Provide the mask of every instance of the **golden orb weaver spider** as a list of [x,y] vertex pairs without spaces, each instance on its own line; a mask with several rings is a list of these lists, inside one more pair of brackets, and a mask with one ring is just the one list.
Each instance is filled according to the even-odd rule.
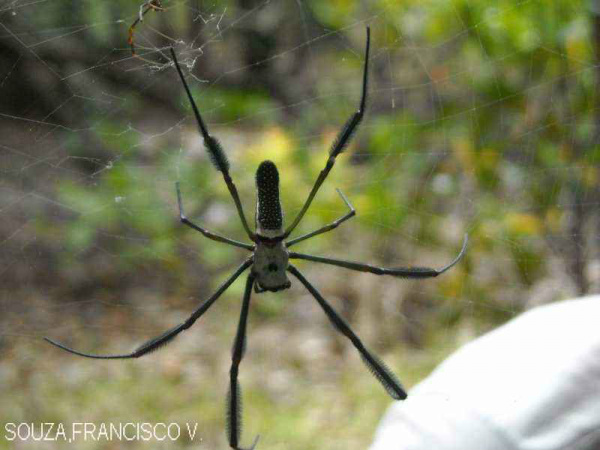
[[[227,431],[230,448],[242,450],[239,444],[241,429],[241,392],[238,381],[238,369],[244,355],[246,344],[246,327],[252,288],[257,293],[288,289],[291,285],[286,272],[291,273],[314,297],[336,329],[348,338],[358,351],[365,364],[392,397],[398,401],[408,397],[400,382],[388,367],[377,357],[368,351],[344,319],[339,316],[329,303],[289,260],[294,259],[307,260],[380,275],[389,275],[401,278],[419,279],[436,277],[453,267],[465,253],[468,238],[466,234],[461,250],[453,261],[440,269],[416,267],[383,268],[361,263],[322,257],[288,251],[289,247],[312,237],[332,230],[355,215],[355,210],[342,192],[337,191],[350,211],[337,220],[314,231],[287,241],[286,240],[302,219],[322,184],[333,167],[337,156],[346,148],[363,117],[366,106],[370,41],[370,30],[367,26],[367,35],[361,99],[358,109],[345,124],[334,142],[324,169],[320,173],[302,208],[291,224],[283,229],[283,214],[279,199],[279,175],[275,164],[270,161],[261,162],[256,174],[257,199],[254,233],[249,228],[236,187],[229,173],[229,162],[218,140],[210,135],[196,105],[179,64],[174,49],[170,49],[173,61],[194,113],[198,127],[213,165],[222,175],[235,204],[241,222],[249,238],[254,244],[237,241],[212,232],[192,222],[185,216],[179,182],[175,185],[181,222],[213,240],[243,248],[252,252],[252,256],[245,260],[231,276],[182,323],[146,342],[130,353],[114,355],[98,355],[79,352],[50,339],[44,338],[50,343],[71,353],[84,357],[100,359],[124,359],[140,357],[156,350],[172,341],[178,334],[192,326],[246,269],[251,269],[246,282],[240,317],[233,347],[227,408]],[[258,440],[258,435],[250,448],[254,449]]]

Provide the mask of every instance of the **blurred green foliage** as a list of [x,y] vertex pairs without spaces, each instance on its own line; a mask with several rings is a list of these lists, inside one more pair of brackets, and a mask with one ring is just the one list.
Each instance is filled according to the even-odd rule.
[[[57,157],[53,165],[19,169],[15,186],[62,208],[33,203],[26,211],[34,226],[23,231],[11,222],[0,247],[11,260],[1,278],[8,287],[23,271],[37,275],[12,288],[10,307],[3,307],[7,329],[0,337],[12,336],[2,397],[17,405],[0,415],[2,421],[67,421],[88,410],[92,421],[138,417],[201,421],[209,444],[223,444],[223,375],[226,371],[242,286],[237,282],[198,328],[199,344],[182,336],[167,355],[119,366],[94,365],[47,349],[37,338],[46,331],[79,347],[104,353],[110,336],[122,347],[164,330],[180,319],[243,259],[245,252],[213,242],[179,223],[174,183],[179,180],[188,217],[234,239],[246,239],[220,174],[210,165],[178,78],[156,50],[174,45],[210,131],[224,143],[249,221],[254,222],[254,170],[263,159],[273,159],[281,173],[281,193],[288,223],[298,211],[327,158],[327,149],[359,100],[365,24],[371,24],[373,36],[370,105],[365,121],[351,146],[341,156],[298,231],[308,232],[346,213],[335,187],[341,188],[358,211],[357,217],[333,232],[303,243],[300,251],[388,265],[443,265],[458,252],[464,231],[471,236],[465,259],[439,280],[411,283],[346,273],[319,265],[300,264],[375,350],[412,386],[462,342],[503,322],[532,305],[592,291],[599,285],[588,269],[594,264],[598,196],[600,116],[598,63],[600,27],[589,1],[374,1],[338,0],[326,2],[164,1],[167,12],[149,14],[136,29],[137,44],[154,63],[130,58],[125,33],[137,15],[140,2],[44,1],[41,10],[18,10],[48,42],[72,35],[94,59],[81,61],[75,51],[61,64],[35,47],[40,59],[61,72],[60,87],[71,89],[68,100],[84,99],[83,107],[74,113],[86,120],[51,129],[48,150],[39,130],[24,132],[24,145]],[[248,436],[257,431],[286,449],[365,448],[388,399],[351,351],[300,289],[254,299],[249,342],[255,349],[243,366]],[[46,403],[29,406],[13,397],[27,388]],[[68,104],[51,99],[48,123]],[[41,380],[35,376],[40,367],[54,376]],[[46,355],[38,366],[27,355]],[[124,399],[122,411],[115,411],[115,398]],[[35,341],[24,340],[25,330],[33,330]],[[124,82],[111,86],[103,76]],[[56,375],[69,372],[67,382]]]

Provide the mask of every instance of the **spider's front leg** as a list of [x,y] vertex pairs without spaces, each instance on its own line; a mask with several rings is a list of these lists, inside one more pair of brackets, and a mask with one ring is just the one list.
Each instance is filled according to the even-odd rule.
[[250,229],[246,219],[236,186],[231,177],[229,171],[229,162],[223,149],[219,141],[210,134],[195,102],[177,59],[174,49],[171,46],[170,50],[174,64],[194,113],[197,122],[198,128],[204,140],[204,145],[208,153],[213,166],[221,173],[236,207],[239,217],[248,236],[252,241],[256,241],[255,235]]
[[285,240],[297,226],[305,214],[322,184],[335,164],[336,157],[343,152],[351,140],[363,118],[365,112],[366,106],[368,86],[368,68],[370,44],[370,29],[368,26],[366,30],[367,35],[363,76],[362,90],[362,94],[358,110],[350,117],[341,130],[333,144],[325,167],[320,173],[310,193],[301,210],[292,223],[286,230],[283,236]]

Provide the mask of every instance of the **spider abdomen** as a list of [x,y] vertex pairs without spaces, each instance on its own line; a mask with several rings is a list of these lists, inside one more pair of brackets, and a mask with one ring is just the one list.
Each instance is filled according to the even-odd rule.
[[283,214],[279,197],[279,176],[277,168],[273,162],[266,160],[261,163],[258,168],[256,174],[257,196],[256,225],[258,234],[263,236],[272,237],[282,234],[283,218]]

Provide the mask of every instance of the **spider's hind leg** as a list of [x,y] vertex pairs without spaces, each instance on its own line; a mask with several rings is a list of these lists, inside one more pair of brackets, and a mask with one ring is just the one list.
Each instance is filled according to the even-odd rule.
[[126,359],[137,358],[157,350],[168,344],[177,336],[182,332],[190,328],[211,306],[229,287],[243,272],[251,266],[254,258],[250,257],[242,264],[238,268],[209,298],[202,302],[196,310],[183,322],[158,336],[147,341],[132,352],[124,354],[102,355],[83,353],[65,346],[64,345],[46,337],[45,340],[56,347],[79,356],[96,359]]
[[254,274],[250,273],[247,279],[240,318],[232,352],[232,363],[230,371],[230,386],[227,401],[227,433],[230,447],[235,450],[254,450],[257,444],[259,436],[256,437],[251,447],[247,448],[243,448],[239,446],[239,439],[242,427],[241,414],[241,389],[238,380],[238,370],[246,349],[246,329],[251,293],[255,278]]
[[397,400],[403,400],[407,398],[407,394],[398,379],[386,365],[377,357],[368,351],[344,319],[339,316],[331,306],[313,285],[291,264],[288,269],[307,289],[317,301],[324,311],[335,328],[348,338],[359,352],[364,362],[368,368],[379,381],[391,397]]

